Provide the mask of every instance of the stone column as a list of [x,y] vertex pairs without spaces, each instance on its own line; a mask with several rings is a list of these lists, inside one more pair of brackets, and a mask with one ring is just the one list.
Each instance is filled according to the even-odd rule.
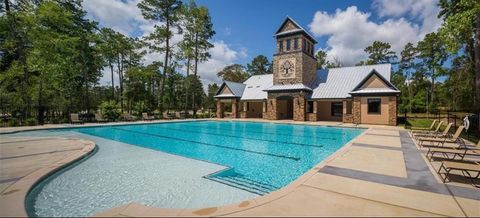
[[271,98],[266,101],[267,106],[267,108],[266,115],[267,113],[266,119],[272,120],[276,120],[278,119],[277,114],[277,102],[275,98]]
[[293,117],[294,121],[305,121],[305,107],[306,101],[303,95],[300,95],[294,98],[294,100],[293,105],[294,103],[293,113]]
[[317,101],[313,101],[313,113],[316,114],[317,114],[318,108],[318,102]]
[[237,104],[239,104],[238,99],[232,99],[232,118],[237,118],[239,117],[238,110],[239,105]]
[[353,123],[356,124],[360,124],[361,122],[361,98],[359,97],[354,97],[353,100],[353,106],[352,110],[353,114]]
[[223,118],[224,116],[224,103],[223,103],[219,100],[217,100],[217,109],[216,114],[217,118]]
[[391,96],[387,99],[389,99],[388,106],[389,117],[388,119],[389,125],[396,126],[397,124],[397,96]]

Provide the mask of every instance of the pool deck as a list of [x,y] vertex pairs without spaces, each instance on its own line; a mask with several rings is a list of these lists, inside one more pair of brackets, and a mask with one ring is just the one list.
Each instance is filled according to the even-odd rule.
[[[419,148],[411,138],[408,132],[399,127],[367,125],[358,125],[369,129],[288,186],[267,195],[232,205],[194,209],[166,209],[149,207],[134,202],[96,214],[95,216],[265,216],[456,216],[463,217],[480,216],[480,189],[474,187],[462,179],[457,179],[446,184],[442,183],[436,172],[438,168],[438,161],[430,162],[424,157],[425,150]],[[1,181],[6,181],[5,185],[1,182],[0,216],[25,216],[23,204],[13,206],[9,196],[25,196],[29,188],[36,180],[30,175],[35,174],[38,181],[44,174],[47,168],[49,172],[90,152],[94,146],[85,141],[55,138],[43,139],[22,139],[7,141],[0,135],[0,163],[2,167]],[[324,125],[351,127],[355,125],[330,122],[297,122],[290,121],[286,123]],[[4,160],[12,161],[10,177],[4,177]],[[38,153],[38,155],[31,155],[27,163],[15,157]],[[55,151],[64,151],[48,153],[52,143],[57,146]],[[9,132],[21,130],[14,128],[0,130],[0,132]],[[42,158],[42,155],[57,155],[57,158],[46,156]],[[17,188],[20,183],[24,188]],[[59,126],[51,126],[47,128],[54,128]],[[43,174],[37,172],[43,170]]]

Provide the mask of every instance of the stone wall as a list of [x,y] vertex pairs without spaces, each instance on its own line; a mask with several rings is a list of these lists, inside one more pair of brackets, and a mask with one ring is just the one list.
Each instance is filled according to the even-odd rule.
[[223,118],[224,116],[224,103],[223,103],[219,100],[217,100],[217,107],[216,114],[217,118]]
[[316,113],[307,113],[307,121],[318,121],[318,114]]
[[232,99],[232,118],[239,118],[239,100],[237,99]]
[[353,114],[343,114],[342,118],[342,122],[347,123],[353,123],[354,119],[353,118]]
[[279,119],[277,108],[278,107],[278,103],[277,98],[280,97],[285,96],[292,97],[293,99],[293,120],[298,121],[304,121],[307,119],[306,112],[306,101],[305,97],[306,95],[307,94],[302,91],[298,92],[280,93],[268,93],[267,107],[267,111],[264,115],[264,118],[267,119],[271,120],[275,120]]
[[397,96],[391,96],[390,95],[388,104],[389,118],[389,125],[397,126]]
[[353,97],[353,109],[352,107],[353,115],[353,123],[358,124],[362,123],[361,122],[361,97],[359,97],[355,96],[357,97]]
[[303,84],[309,85],[310,84],[314,81],[316,80],[316,76],[317,66],[316,59],[313,58],[307,55],[303,55],[302,58],[302,71],[303,69],[302,75],[303,73],[302,80]]

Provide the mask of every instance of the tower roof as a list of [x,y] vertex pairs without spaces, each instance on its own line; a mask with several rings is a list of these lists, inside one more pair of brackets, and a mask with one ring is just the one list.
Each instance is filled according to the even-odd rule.
[[305,35],[308,38],[315,43],[317,43],[317,42],[311,34],[306,31],[306,30],[290,17],[288,15],[286,18],[275,33],[274,36],[278,37],[288,35],[297,33],[301,33]]

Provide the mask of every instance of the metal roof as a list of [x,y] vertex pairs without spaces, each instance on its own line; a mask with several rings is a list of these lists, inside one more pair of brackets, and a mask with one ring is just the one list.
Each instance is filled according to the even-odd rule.
[[262,75],[256,75],[252,76],[247,80],[244,83],[246,86],[242,95],[241,100],[260,100],[267,99],[267,92],[263,91],[265,89],[272,86],[273,82],[273,74],[266,74]]
[[[288,15],[282,24],[279,28],[275,33],[274,35],[276,36],[280,36],[285,34],[297,32],[302,32],[306,34],[314,43],[318,43],[317,42],[313,36],[300,25],[294,20],[290,17]],[[297,29],[281,32],[280,33],[281,29],[288,20],[289,20],[297,26]]]
[[[245,88],[245,84],[228,81],[224,81],[224,82],[214,97],[238,97],[238,98],[242,97]],[[230,94],[220,94],[221,90],[225,87],[223,86],[227,86],[230,90],[232,92],[231,96]]]
[[309,87],[301,83],[298,83],[294,84],[290,84],[278,85],[274,85],[264,90],[267,91],[275,91],[292,90],[306,90],[311,91],[313,90]]
[[334,68],[323,70],[317,71],[317,79],[313,85],[312,83],[312,87],[315,87],[312,94],[312,99],[321,99],[342,98],[346,98],[351,97],[350,92],[361,82],[374,70],[380,74],[384,78],[388,81],[390,81],[391,73],[391,64],[379,64],[377,65],[371,65],[348,67]]
[[389,93],[401,93],[399,92],[401,91],[388,88],[367,88],[369,89],[364,89],[350,92],[350,94],[372,94]]

